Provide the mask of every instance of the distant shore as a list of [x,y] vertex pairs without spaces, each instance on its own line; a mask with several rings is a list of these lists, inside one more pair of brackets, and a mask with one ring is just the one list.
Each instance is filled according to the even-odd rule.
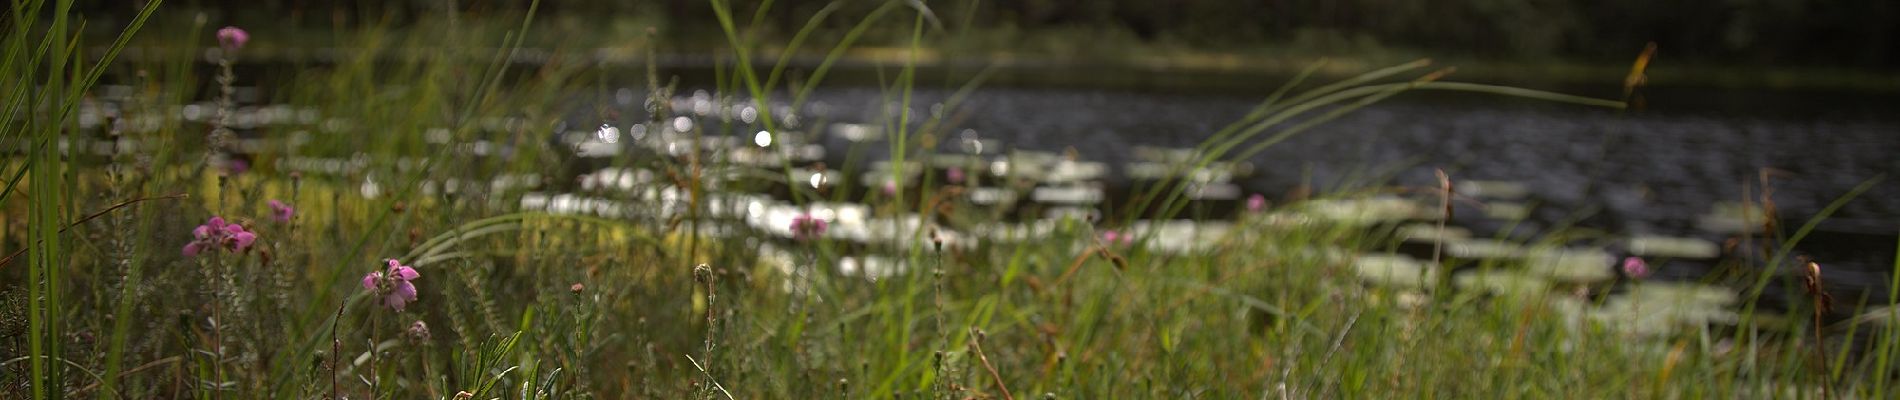
[[[1106,57],[1098,55],[1052,55],[1027,52],[995,51],[973,54],[931,48],[916,52],[917,65],[921,69],[959,71],[966,77],[986,68],[1035,77],[1040,85],[1114,87],[1130,83],[1113,81],[1131,75],[1150,76],[1142,85],[1162,84],[1185,89],[1243,90],[1278,87],[1285,79],[1316,63],[1323,63],[1317,74],[1323,77],[1341,77],[1417,59],[1396,54],[1364,56],[1323,56],[1305,52],[1277,54],[1268,50],[1237,52],[1189,51],[1159,51],[1138,55]],[[1875,93],[1900,93],[1900,73],[1841,68],[1674,64],[1664,55],[1647,69],[1647,86],[1755,90],[1797,90]],[[1548,85],[1617,86],[1630,73],[1628,64],[1433,58],[1435,66],[1456,68],[1453,76],[1466,81]],[[644,67],[648,62],[645,48],[632,46],[585,48],[523,48],[511,60],[521,64],[543,64],[553,61],[622,68]],[[330,63],[354,56],[368,49],[345,47],[264,47],[246,48],[243,61],[253,63]],[[833,65],[840,68],[895,67],[913,56],[907,48],[861,46],[846,51]],[[717,63],[729,63],[730,57],[721,53],[693,52],[654,52],[659,68],[710,68]],[[135,63],[173,59],[183,53],[176,47],[131,47],[120,54],[121,61]],[[791,69],[811,69],[824,62],[825,54],[807,51],[786,58]],[[782,57],[782,49],[769,48],[751,56],[755,68],[769,69]],[[397,48],[382,48],[389,61],[400,60],[403,54],[418,54]],[[218,51],[206,46],[204,54]]]

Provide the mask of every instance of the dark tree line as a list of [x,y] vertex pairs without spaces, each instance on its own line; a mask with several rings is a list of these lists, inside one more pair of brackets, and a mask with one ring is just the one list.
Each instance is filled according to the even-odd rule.
[[[1214,48],[1294,44],[1327,38],[1447,54],[1508,58],[1594,58],[1631,56],[1648,41],[1658,42],[1673,59],[1772,65],[1814,65],[1868,67],[1900,67],[1900,1],[1884,0],[924,0],[953,29],[966,25],[981,30],[1003,29],[1031,33],[1041,30],[1107,30],[1135,38]],[[327,26],[339,15],[403,19],[429,18],[451,5],[472,13],[519,11],[529,0],[169,0],[167,6],[223,10],[274,17],[289,23]],[[660,15],[671,28],[669,36],[716,32],[714,17],[706,0],[544,0],[543,13],[605,17]],[[788,36],[829,0],[777,0],[767,18],[771,30]],[[846,2],[826,28],[841,32],[883,0],[840,0]],[[93,0],[81,10],[90,13],[125,13],[140,1]],[[732,0],[740,15],[748,16],[763,0]]]

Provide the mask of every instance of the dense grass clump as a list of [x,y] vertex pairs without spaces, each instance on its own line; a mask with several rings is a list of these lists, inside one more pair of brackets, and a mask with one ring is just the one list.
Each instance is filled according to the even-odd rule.
[[[962,194],[967,185],[892,173],[891,193],[863,195],[806,180],[814,165],[743,166],[707,144],[724,133],[817,131],[824,121],[791,122],[776,110],[798,110],[832,64],[871,26],[903,28],[912,50],[885,85],[896,110],[883,120],[894,165],[937,155],[934,142],[952,129],[943,114],[911,115],[918,49],[958,25],[910,2],[885,2],[834,44],[815,71],[789,71],[789,51],[765,71],[754,50],[766,44],[723,0],[711,2],[731,47],[719,50],[718,110],[749,107],[761,115],[745,121],[673,110],[675,86],[648,68],[644,121],[591,109],[608,127],[638,127],[692,146],[664,156],[630,151],[586,165],[555,139],[588,96],[607,97],[602,70],[553,52],[520,63],[538,4],[527,8],[513,31],[491,34],[427,24],[438,34],[395,37],[379,27],[336,33],[356,45],[331,63],[304,66],[259,90],[275,108],[243,105],[245,34],[203,25],[150,32],[177,53],[128,66],[67,50],[78,38],[61,1],[16,1],[4,45],[6,139],[6,186],[0,252],[21,254],[0,265],[0,392],[20,397],[179,398],[1344,398],[1887,397],[1896,340],[1881,324],[1849,325],[1877,343],[1858,353],[1811,340],[1836,327],[1772,329],[1742,323],[1690,324],[1640,332],[1578,310],[1597,305],[1589,295],[1509,295],[1428,285],[1424,269],[1397,285],[1369,282],[1365,261],[1391,252],[1392,226],[1313,212],[1326,202],[1384,192],[1450,193],[1384,187],[1256,205],[1220,230],[1145,228],[1135,215],[1185,216],[1187,179],[1156,182],[1125,201],[1126,214],[1011,224]],[[1420,61],[1318,84],[1312,67],[1196,149],[1183,171],[1241,158],[1371,103],[1411,90],[1457,90],[1615,108],[1622,102],[1442,80],[1452,72]],[[576,189],[575,176],[602,167],[649,173],[616,190]],[[871,224],[835,217],[840,204],[860,204]],[[92,88],[108,74],[125,90],[109,97]],[[800,49],[826,12],[782,46]],[[744,194],[774,191],[790,199],[743,203]],[[1028,176],[996,174],[1001,186],[1034,184]],[[1796,315],[1760,325],[1806,327]],[[108,105],[113,111],[96,124],[83,117]],[[146,14],[109,48],[119,50]],[[217,68],[199,65],[208,49]]]

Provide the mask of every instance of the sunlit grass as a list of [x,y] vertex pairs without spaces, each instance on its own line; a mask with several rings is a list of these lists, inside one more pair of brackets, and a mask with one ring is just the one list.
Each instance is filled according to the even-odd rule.
[[[1799,317],[1784,330],[1699,324],[1637,335],[1621,321],[1583,312],[1593,300],[1555,293],[1515,296],[1370,283],[1357,263],[1364,254],[1390,254],[1390,227],[1312,212],[1329,200],[1365,198],[1394,188],[1327,194],[1244,215],[1228,233],[1185,253],[1152,250],[1152,234],[1132,245],[1100,240],[1102,229],[1131,225],[1135,212],[1096,222],[1066,218],[1027,242],[978,237],[937,246],[931,230],[1000,219],[945,192],[957,190],[926,177],[921,190],[868,199],[875,215],[942,215],[876,246],[837,240],[790,241],[748,225],[718,236],[707,198],[766,185],[718,181],[715,173],[736,168],[716,156],[640,157],[624,154],[610,165],[657,171],[639,190],[677,190],[684,212],[612,218],[516,210],[527,187],[449,194],[444,181],[483,182],[503,174],[572,178],[552,137],[581,95],[606,92],[593,66],[554,60],[528,68],[507,60],[536,21],[530,8],[507,35],[471,34],[432,24],[438,36],[395,35],[385,26],[336,33],[358,46],[336,63],[310,66],[273,85],[269,102],[309,107],[323,117],[314,123],[259,127],[253,135],[273,144],[304,131],[312,142],[259,151],[249,172],[233,172],[202,157],[205,126],[168,117],[152,129],[121,132],[128,139],[171,144],[102,160],[60,158],[40,150],[7,160],[4,171],[34,171],[18,189],[29,201],[2,198],[5,251],[42,242],[26,259],[4,267],[6,304],[21,304],[22,314],[0,309],[1,390],[31,386],[34,397],[217,398],[459,398],[755,398],[1395,398],[1813,397],[1826,385],[1838,396],[1886,397],[1895,336],[1881,324],[1872,354],[1817,368]],[[1354,109],[1410,90],[1463,90],[1608,107],[1621,103],[1519,89],[1442,81],[1448,74],[1419,61],[1320,85],[1305,74],[1201,146],[1191,168],[1245,156]],[[753,125],[700,117],[701,132],[780,130],[770,112],[778,101],[803,102],[825,73],[788,74],[784,57],[766,73],[742,61],[771,39],[749,34],[744,12],[714,1],[732,47],[719,72],[719,105],[756,105],[765,117]],[[209,77],[190,76],[192,60],[148,64],[128,114],[180,104]],[[911,55],[945,34],[915,6],[891,1],[829,48],[828,66],[871,25],[908,33]],[[179,250],[211,215],[239,222],[261,236],[253,249],[208,259],[183,258]],[[360,282],[391,257],[419,270],[417,300],[400,312],[381,306]],[[940,116],[908,115],[885,119],[894,161],[930,157],[925,137],[945,137]],[[1129,200],[1167,216],[1184,215],[1178,182],[1161,182]],[[300,156],[362,160],[362,168],[339,174],[293,171],[280,162]],[[485,140],[513,147],[513,154],[478,156],[429,142],[430,132],[446,132],[448,144]],[[916,81],[914,59],[887,70],[890,101],[907,102]],[[863,264],[867,254],[886,256],[908,270],[874,278],[842,271],[847,259]],[[209,46],[211,26],[154,35],[187,48]],[[84,223],[64,236],[51,233],[84,215],[133,199],[153,199]],[[79,134],[34,124],[34,131],[5,138],[75,138]],[[847,190],[796,192],[795,201],[848,200]],[[268,200],[290,203],[298,213],[288,224],[270,219]],[[634,194],[601,192],[633,209],[665,207]],[[9,51],[27,55],[32,41],[9,35]],[[787,172],[752,174],[805,187]],[[8,80],[8,98],[17,98],[31,82]],[[648,123],[677,115],[660,103]],[[801,33],[784,46],[813,45]],[[10,70],[39,65],[14,60]]]

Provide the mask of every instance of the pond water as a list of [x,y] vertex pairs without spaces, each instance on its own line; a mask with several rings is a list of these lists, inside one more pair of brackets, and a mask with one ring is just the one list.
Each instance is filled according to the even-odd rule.
[[[1297,136],[1247,159],[1255,172],[1238,180],[1244,190],[1276,197],[1308,183],[1319,193],[1356,184],[1435,185],[1432,169],[1443,168],[1456,180],[1495,180],[1525,183],[1540,206],[1535,218],[1559,220],[1582,208],[1601,207],[1581,224],[1629,234],[1681,234],[1694,229],[1695,217],[1718,203],[1742,201],[1746,185],[1757,188],[1762,168],[1772,168],[1776,204],[1784,216],[1806,218],[1869,178],[1890,176],[1837,212],[1842,229],[1893,234],[1900,229],[1900,111],[1900,94],[1653,87],[1643,90],[1644,108],[1622,111],[1467,93],[1407,92]],[[971,131],[1003,150],[1076,151],[1081,158],[1108,163],[1108,180],[1124,179],[1136,146],[1188,148],[1241,117],[1286,78],[1233,73],[1193,75],[1168,72],[1091,69],[1054,71],[1020,67],[997,73],[947,116],[946,132]],[[801,115],[826,122],[879,123],[898,107],[894,97],[877,87],[897,73],[858,66],[833,69],[826,88],[815,91]],[[612,88],[582,102],[621,110],[619,123],[643,121],[644,70],[610,67],[601,81]],[[925,68],[911,102],[914,121],[924,119],[972,75],[966,71]],[[690,64],[661,69],[661,75],[679,77],[683,94],[712,89],[713,69]],[[1511,83],[1517,86],[1598,97],[1619,97],[1622,89],[1610,83],[1593,86]],[[263,83],[289,78],[296,69],[276,64],[242,66],[240,75]],[[593,106],[582,106],[572,116],[573,127],[603,124]],[[863,147],[871,160],[885,157],[882,143]],[[845,151],[831,151],[829,157],[839,166]],[[953,150],[957,142],[943,137],[943,150]],[[751,143],[750,131],[736,140]]]
[[[1733,92],[1709,90],[1672,90],[1649,94],[1647,109],[1627,112],[1470,94],[1408,93],[1361,110],[1272,147],[1248,159],[1255,171],[1240,182],[1247,191],[1282,195],[1305,183],[1322,192],[1354,183],[1435,186],[1432,168],[1443,168],[1456,180],[1508,180],[1528,185],[1535,198],[1559,211],[1601,206],[1602,211],[1584,223],[1628,234],[1681,234],[1694,229],[1695,217],[1718,203],[1742,201],[1745,186],[1756,187],[1762,167],[1776,170],[1772,183],[1778,208],[1787,216],[1807,217],[1871,177],[1900,174],[1900,115],[1883,109],[1900,97],[1854,94]],[[1084,158],[1108,163],[1110,180],[1127,177],[1119,166],[1131,161],[1136,146],[1192,147],[1252,108],[1263,97],[1251,95],[1017,87],[995,87],[976,90],[948,118],[951,133],[967,129],[1007,150],[1074,151]],[[837,122],[880,122],[882,113],[897,107],[876,88],[842,88],[816,91],[808,110]],[[1894,231],[1900,228],[1900,182],[1882,182],[1841,209],[1835,216],[1858,229]],[[913,115],[926,116],[953,91],[917,89],[912,100]],[[872,157],[883,157],[884,145],[866,147]],[[945,139],[944,150],[954,149],[954,141]]]
[[[1900,226],[1900,141],[1900,114],[1889,109],[1900,97],[1887,94],[1651,88],[1642,110],[1620,111],[1465,93],[1420,92],[1403,94],[1324,125],[1247,158],[1254,172],[1237,181],[1245,190],[1279,198],[1306,184],[1318,192],[1368,185],[1436,186],[1433,168],[1443,168],[1456,180],[1514,181],[1528,186],[1530,210],[1519,230],[1565,225],[1599,229],[1613,235],[1702,236],[1719,243],[1724,236],[1699,228],[1700,217],[1722,203],[1734,203],[1758,194],[1762,169],[1770,169],[1775,202],[1788,231],[1870,178],[1888,177],[1848,203],[1800,247],[1832,267],[1829,280],[1884,297]],[[1141,146],[1191,148],[1253,107],[1271,87],[1237,90],[1148,87],[1092,89],[1019,83],[978,89],[947,115],[950,133],[968,129],[997,147],[1054,152],[1073,150],[1082,158],[1110,164],[1107,180],[1127,179],[1125,166]],[[883,90],[870,86],[817,90],[807,111],[834,122],[875,122],[899,107]],[[915,116],[926,116],[955,93],[952,88],[917,88],[911,104]],[[1571,88],[1556,91],[1614,96],[1616,87]],[[864,146],[871,159],[886,157],[884,144]],[[1664,272],[1691,280],[1708,270]],[[944,151],[955,149],[955,140],[943,140]]]
[[[1653,87],[1644,90],[1644,108],[1623,111],[1466,93],[1408,92],[1297,136],[1244,160],[1252,171],[1235,181],[1243,191],[1280,199],[1305,187],[1319,193],[1384,184],[1420,188],[1436,186],[1433,169],[1444,168],[1457,181],[1504,181],[1524,184],[1529,196],[1515,205],[1526,211],[1520,229],[1533,232],[1556,226],[1591,227],[1616,236],[1694,236],[1720,243],[1723,237],[1702,228],[1700,217],[1723,203],[1740,202],[1760,189],[1759,178],[1767,168],[1784,227],[1794,227],[1870,178],[1888,177],[1845,205],[1800,249],[1837,268],[1829,280],[1884,292],[1900,227],[1900,162],[1900,114],[1890,110],[1900,99],[1896,94]],[[1200,81],[1179,75],[1079,72],[1073,76],[1040,71],[1009,71],[972,92],[958,108],[945,110],[944,132],[960,138],[965,131],[986,141],[988,155],[1020,150],[1073,154],[1106,165],[1105,184],[1126,187],[1140,147],[1191,148],[1251,109],[1284,78],[1218,75]],[[810,123],[880,123],[901,108],[893,94],[879,88],[876,70],[834,70],[830,86],[817,90],[799,116]],[[603,81],[611,89],[583,94],[568,124],[570,128],[644,121],[642,71],[613,69]],[[918,85],[910,104],[914,122],[924,120],[953,95],[960,80],[947,79]],[[712,89],[710,69],[667,69],[661,74],[681,77],[683,96]],[[1520,83],[1524,87],[1615,98],[1621,89],[1611,86],[1560,86]],[[845,166],[848,142],[827,137],[826,163]],[[885,143],[859,145],[860,162],[887,159]],[[618,109],[618,121],[600,121],[600,107]],[[1689,280],[1707,271],[1663,271]],[[732,141],[752,143],[752,131],[741,129]],[[941,151],[956,151],[957,140],[940,138]],[[920,70],[919,76],[953,76],[943,71]]]

